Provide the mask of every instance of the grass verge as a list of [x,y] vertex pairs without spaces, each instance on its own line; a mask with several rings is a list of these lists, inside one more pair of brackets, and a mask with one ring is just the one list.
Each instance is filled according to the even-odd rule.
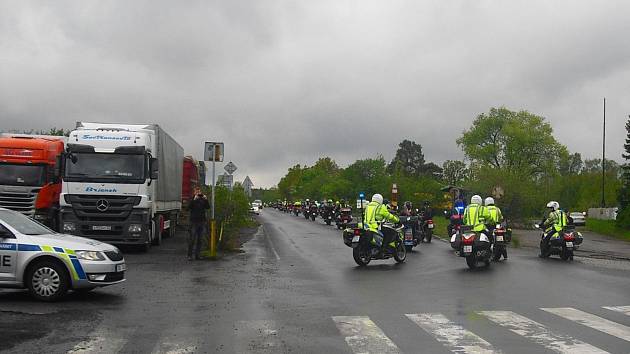
[[614,220],[600,220],[596,219],[588,218],[586,222],[586,229],[595,233],[601,234],[613,237],[622,240],[626,241],[630,241],[630,230],[617,227]]

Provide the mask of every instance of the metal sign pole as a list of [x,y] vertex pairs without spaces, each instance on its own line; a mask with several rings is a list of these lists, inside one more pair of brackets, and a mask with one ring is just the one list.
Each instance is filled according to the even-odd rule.
[[216,232],[215,209],[215,182],[216,148],[216,144],[213,147],[212,172],[212,184],[211,191],[212,189],[211,202],[211,209],[210,232],[210,256],[215,258],[217,254],[216,239]]

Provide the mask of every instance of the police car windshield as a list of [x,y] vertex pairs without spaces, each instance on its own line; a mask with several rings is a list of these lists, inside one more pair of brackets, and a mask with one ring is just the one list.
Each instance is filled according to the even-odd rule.
[[109,182],[132,183],[144,183],[145,161],[145,155],[141,154],[125,154],[103,153],[74,153],[75,161],[69,158],[66,162],[66,169],[64,179],[68,181],[83,182]]
[[37,235],[54,234],[54,231],[35,221],[20,213],[14,211],[4,210],[0,210],[0,220],[1,220],[17,231],[22,234],[29,235]]

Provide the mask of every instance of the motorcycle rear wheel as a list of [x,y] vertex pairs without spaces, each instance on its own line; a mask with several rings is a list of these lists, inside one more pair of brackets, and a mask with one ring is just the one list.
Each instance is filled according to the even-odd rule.
[[409,245],[405,245],[406,252],[412,252],[413,246]]
[[332,225],[331,224],[331,221],[329,220],[327,220],[325,221],[328,226]]
[[466,257],[466,262],[469,268],[471,269],[475,269],[477,266],[477,260],[475,256],[473,255],[471,255]]
[[427,243],[431,243],[432,237],[432,231],[428,231],[426,236],[425,238],[425,242]]
[[501,246],[495,246],[497,245],[493,246],[493,255],[492,260],[496,262],[498,262],[500,259],[502,254],[502,250]]
[[565,250],[561,252],[560,257],[561,259],[565,261],[569,260],[573,260],[573,252],[571,251]]
[[353,257],[355,261],[358,265],[363,267],[368,265],[371,260],[371,256],[369,254],[369,250],[365,250],[364,247],[357,247],[353,249]]

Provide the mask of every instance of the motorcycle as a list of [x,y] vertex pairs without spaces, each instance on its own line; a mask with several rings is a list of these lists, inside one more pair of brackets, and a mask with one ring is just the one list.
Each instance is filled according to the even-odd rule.
[[353,220],[352,213],[352,209],[350,208],[341,208],[337,216],[336,221],[336,225],[338,229],[342,229],[352,222]]
[[562,260],[573,260],[574,255],[574,251],[578,249],[583,242],[583,238],[580,232],[577,232],[573,226],[568,226],[557,233],[557,236],[553,236],[551,237],[546,253],[544,250],[544,243],[545,231],[541,229],[540,225],[534,224],[535,228],[542,230],[541,234],[540,251],[544,258],[547,258],[552,255],[559,255]]
[[404,243],[404,234],[403,232],[404,226],[398,226],[390,224],[383,224],[381,228],[387,230],[385,231],[396,235],[394,238],[395,247],[393,248],[384,244],[382,248],[371,242],[374,235],[371,231],[365,230],[357,227],[345,229],[342,235],[342,238],[345,245],[353,249],[353,257],[356,263],[360,266],[367,266],[371,260],[385,260],[393,257],[397,263],[401,263],[405,262],[407,253]]
[[451,247],[456,249],[456,255],[466,258],[466,263],[470,269],[475,269],[479,262],[483,262],[486,267],[490,267],[492,254],[491,245],[490,241],[484,232],[476,232],[472,230],[472,227],[461,225],[456,233],[451,236]]
[[311,205],[309,209],[309,216],[312,221],[315,221],[316,218],[318,213],[318,207],[315,205]]
[[321,215],[324,220],[325,223],[330,226],[332,222],[333,218],[333,210],[329,208],[324,208],[322,211]]
[[300,208],[296,206],[294,206],[293,209],[293,213],[295,216],[299,216],[300,212]]
[[421,227],[420,225],[421,242],[431,243],[434,226],[434,224],[432,218],[426,219],[425,219],[423,214],[421,214],[420,220],[422,220]]
[[414,230],[417,224],[418,218],[417,216],[400,216],[400,221],[404,227],[404,245],[407,252],[411,252],[413,248],[417,246],[421,241],[421,239]]
[[493,233],[494,243],[492,248],[493,252],[492,260],[496,262],[500,260],[502,255],[504,255],[507,245],[511,240],[511,229],[509,229],[503,224],[497,224],[492,231]]
[[310,208],[307,206],[302,207],[303,210],[302,211],[304,218],[308,220],[310,216]]

